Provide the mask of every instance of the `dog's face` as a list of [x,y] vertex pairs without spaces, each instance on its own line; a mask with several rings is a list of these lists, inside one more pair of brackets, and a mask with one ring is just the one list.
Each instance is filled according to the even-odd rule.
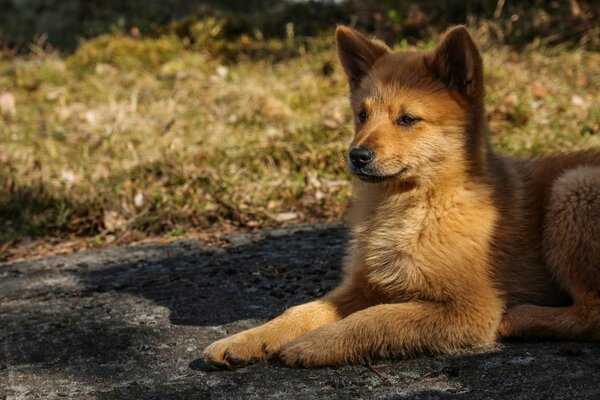
[[470,140],[467,136],[468,126],[483,99],[481,58],[473,42],[465,29],[461,27],[449,31],[440,45],[432,52],[407,52],[393,53],[383,44],[369,40],[351,28],[339,27],[336,32],[339,56],[350,83],[351,101],[355,124],[355,136],[351,144],[347,160],[350,171],[362,180],[373,182],[386,182],[402,180],[419,180],[435,178],[440,169],[453,163],[464,163]]

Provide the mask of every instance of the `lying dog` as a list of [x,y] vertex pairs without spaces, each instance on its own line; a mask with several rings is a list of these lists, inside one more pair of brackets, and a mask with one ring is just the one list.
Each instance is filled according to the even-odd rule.
[[374,358],[406,356],[421,352],[451,352],[464,347],[485,345],[505,336],[600,340],[600,152],[591,151],[527,161],[516,160],[496,154],[490,146],[484,103],[483,63],[478,50],[464,26],[450,29],[433,52],[392,52],[382,43],[368,39],[352,29],[340,25],[336,32],[339,56],[349,81],[356,133],[348,155],[349,170],[356,176],[351,213],[352,239],[345,266],[345,278],[339,287],[321,299],[291,308],[268,323],[215,342],[204,350],[204,361],[210,365],[235,367],[277,355],[288,365],[311,367],[364,362]]

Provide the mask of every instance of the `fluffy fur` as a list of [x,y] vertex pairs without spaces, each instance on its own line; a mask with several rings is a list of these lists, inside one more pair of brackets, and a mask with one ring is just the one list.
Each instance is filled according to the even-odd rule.
[[320,300],[293,307],[270,322],[213,343],[204,350],[204,359],[209,365],[235,367],[277,355],[288,365],[309,367],[365,362],[373,358],[405,356],[420,352],[451,352],[463,347],[486,345],[503,336],[542,337],[579,340],[600,340],[600,153],[592,151],[528,161],[516,160],[496,154],[490,147],[484,107],[483,70],[480,54],[464,26],[450,29],[434,52],[392,52],[384,44],[370,40],[343,25],[335,31],[340,59],[349,80],[356,134],[350,147],[370,149],[375,157],[365,165],[356,166],[349,160],[351,171],[357,175],[351,212],[352,239],[345,264],[345,278],[338,288]]

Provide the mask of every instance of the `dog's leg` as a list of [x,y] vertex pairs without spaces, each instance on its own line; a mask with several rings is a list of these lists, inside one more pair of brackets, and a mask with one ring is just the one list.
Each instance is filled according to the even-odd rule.
[[516,337],[585,340],[600,340],[600,315],[598,311],[599,304],[596,303],[595,317],[591,315],[594,311],[580,304],[576,304],[568,307],[546,307],[531,305],[520,305],[507,310],[499,329],[499,336],[506,337]]
[[585,166],[569,170],[553,183],[547,214],[544,235],[544,244],[548,266],[556,279],[570,294],[574,303],[570,307],[556,308],[521,305],[508,310],[501,325],[499,333],[504,336],[540,337],[570,339],[600,340],[600,167]]
[[344,284],[323,298],[319,300],[289,308],[280,316],[258,327],[250,329],[212,343],[203,352],[204,361],[211,366],[235,368],[252,362],[264,360],[269,358],[280,350],[282,346],[307,332],[325,324],[336,321],[355,311],[367,307],[366,302],[360,295],[360,290],[356,289],[350,284]]
[[492,307],[478,310],[469,305],[460,306],[429,302],[408,302],[402,303],[376,305],[354,313],[339,321],[325,325],[302,336],[286,345],[280,353],[280,358],[288,365],[295,366],[314,367],[363,362],[376,358],[385,358],[395,356],[410,355],[421,351],[450,352],[466,346],[483,345],[493,342],[501,314],[501,307]]

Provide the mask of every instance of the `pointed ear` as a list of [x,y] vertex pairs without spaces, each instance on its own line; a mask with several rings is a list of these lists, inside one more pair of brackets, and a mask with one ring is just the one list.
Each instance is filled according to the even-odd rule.
[[378,58],[391,50],[383,43],[370,40],[355,30],[345,26],[338,26],[335,33],[338,52],[341,63],[345,71],[349,81],[351,90],[354,90]]
[[457,26],[447,31],[442,41],[434,51],[431,63],[431,67],[440,79],[446,86],[459,92],[468,97],[474,99],[483,96],[483,65],[481,57],[476,45],[464,26]]

